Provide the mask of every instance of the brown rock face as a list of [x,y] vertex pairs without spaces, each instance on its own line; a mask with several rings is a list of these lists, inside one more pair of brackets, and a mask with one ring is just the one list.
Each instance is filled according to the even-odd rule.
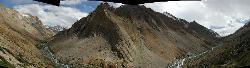
[[106,3],[102,3],[100,6],[88,16],[83,18],[75,23],[71,28],[63,31],[54,36],[52,41],[49,42],[50,49],[52,50],[55,55],[61,62],[72,65],[74,67],[123,67],[131,67],[154,68],[165,68],[170,63],[176,59],[184,57],[188,53],[192,53],[196,54],[206,50],[212,46],[214,46],[214,44],[207,40],[194,30],[188,27],[190,23],[182,19],[177,19],[171,18],[163,14],[154,11],[150,9],[143,6],[139,6],[125,5],[116,9],[111,7]]
[[45,40],[45,39],[50,37],[54,34],[53,33],[44,27],[41,22],[37,17],[29,16],[21,16],[23,15],[14,10],[6,8],[0,6],[0,51],[1,63],[3,62],[7,64],[6,67],[13,67],[13,66],[18,68],[23,67],[39,67],[43,68],[46,67],[50,67],[52,66],[50,61],[45,58],[35,45],[41,40]]

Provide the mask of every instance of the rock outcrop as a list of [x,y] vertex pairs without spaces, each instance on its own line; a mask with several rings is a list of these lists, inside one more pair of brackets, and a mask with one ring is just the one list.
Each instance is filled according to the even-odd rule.
[[28,15],[21,14],[16,11],[12,9],[5,8],[1,6],[0,7],[0,60],[1,66],[12,68],[17,67],[15,68],[29,67],[27,68],[34,67],[44,68],[47,67],[51,67],[53,66],[50,61],[51,60],[46,59],[40,51],[36,46],[42,40],[44,40],[51,37],[54,34],[43,26],[40,20],[36,17]]
[[[205,39],[208,37],[203,37],[200,33],[201,31],[190,28],[189,29],[190,23],[182,19],[176,18],[172,18],[161,13],[156,12],[144,6],[128,5],[124,5],[118,8],[114,8],[110,7],[107,3],[103,3],[97,7],[96,10],[89,14],[89,16],[85,17],[74,23],[72,27],[68,29],[62,31],[55,35],[49,43],[49,47],[57,58],[63,63],[71,65],[73,67],[120,67],[118,68],[126,67],[158,68],[164,68],[168,66],[168,64],[173,62],[174,60],[182,58],[190,54],[196,54],[200,53],[209,49],[216,44],[211,41]],[[214,32],[203,27],[204,31],[212,34],[216,32]],[[214,38],[215,35],[210,35]]]

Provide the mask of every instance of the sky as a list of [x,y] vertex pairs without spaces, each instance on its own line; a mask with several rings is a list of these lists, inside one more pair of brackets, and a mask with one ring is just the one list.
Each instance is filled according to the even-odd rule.
[[[204,26],[208,28],[213,30],[218,33],[222,36],[226,36],[233,33],[238,29],[243,26],[246,22],[250,21],[250,0],[203,0],[201,1],[179,1],[159,2],[142,4],[149,8],[152,8],[154,11],[164,13],[162,12],[167,12],[179,18],[185,19],[186,20],[190,22],[195,21]],[[68,28],[70,28],[73,23],[83,17],[85,17],[97,7],[101,2],[94,1],[78,0],[67,0],[61,1],[61,6],[55,6],[38,2],[31,0],[0,0],[0,3],[9,8],[12,8],[24,14],[30,14],[34,16],[37,16],[43,23],[43,24],[52,26],[59,25]],[[115,7],[119,7],[122,3],[108,3],[111,5]]]

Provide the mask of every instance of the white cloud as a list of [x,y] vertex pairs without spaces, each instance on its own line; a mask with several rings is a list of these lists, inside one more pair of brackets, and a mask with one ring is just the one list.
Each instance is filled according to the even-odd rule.
[[60,1],[60,4],[67,5],[71,5],[80,4],[81,2],[88,1],[86,0],[63,0],[65,1]]
[[23,4],[28,4],[35,3],[35,1],[31,0],[10,0],[11,2],[18,5]]
[[73,8],[69,7],[65,7],[61,6],[60,7],[49,5],[32,4],[27,4],[23,5],[18,5],[13,8],[22,13],[28,14],[32,14],[30,15],[36,16],[46,25],[50,25],[55,26],[53,25],[58,25],[69,28],[72,24],[83,17],[87,16],[89,14],[87,13],[81,12],[80,10]]
[[239,28],[245,24],[246,20],[250,19],[250,13],[249,15],[250,9],[250,0],[240,0],[242,1],[234,0],[203,0],[201,1],[173,1],[169,2],[151,3],[145,4],[146,7],[149,7],[158,12],[166,12],[166,11],[172,14],[177,17],[185,19],[188,21],[192,21],[194,20],[206,27],[212,29],[220,34],[220,35],[225,36],[233,33]]
[[121,5],[125,5],[121,3],[108,2],[108,4],[114,7],[115,8],[117,8],[121,6]]

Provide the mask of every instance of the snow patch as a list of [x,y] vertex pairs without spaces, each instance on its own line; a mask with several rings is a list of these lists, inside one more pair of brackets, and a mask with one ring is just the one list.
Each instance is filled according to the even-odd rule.
[[19,13],[23,16],[26,17],[30,17],[30,15],[23,13]]
[[174,19],[175,20],[179,19],[169,13],[166,12],[164,13],[163,14],[170,18]]
[[216,37],[222,37],[220,35],[216,34]]

